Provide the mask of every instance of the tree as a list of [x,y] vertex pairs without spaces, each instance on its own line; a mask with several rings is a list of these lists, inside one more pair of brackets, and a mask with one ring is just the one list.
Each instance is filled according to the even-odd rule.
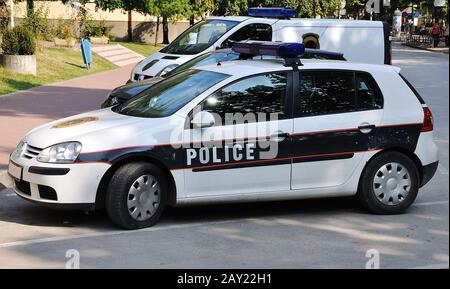
[[[111,11],[117,9],[122,9],[127,11],[128,17],[128,37],[129,41],[133,41],[133,37],[132,30],[133,32],[132,23],[132,10],[144,11],[145,3],[141,0],[95,0],[96,7],[97,7],[103,10],[109,10]],[[88,0],[80,0],[80,3],[84,5],[85,4],[92,1]],[[66,2],[70,0],[65,0]]]
[[215,6],[214,5],[215,0],[190,0],[189,3],[190,9],[189,13],[189,17],[190,25],[194,25],[196,19],[200,17],[204,17],[204,14],[209,11],[213,11]]
[[162,18],[163,32],[163,44],[169,44],[169,32],[168,21],[170,20],[174,21],[184,16],[189,15],[190,11],[189,0],[148,0],[144,3],[146,4],[144,10],[155,16]]
[[246,0],[215,0],[214,14],[217,15],[223,16],[224,15],[242,15],[246,14],[247,11],[249,6],[248,5],[248,1]]

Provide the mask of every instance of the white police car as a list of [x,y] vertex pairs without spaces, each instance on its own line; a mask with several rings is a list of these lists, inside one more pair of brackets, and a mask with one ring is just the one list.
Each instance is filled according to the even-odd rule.
[[87,113],[52,122],[28,132],[11,156],[8,173],[15,179],[15,191],[22,198],[45,205],[90,210],[105,206],[112,221],[121,228],[134,229],[152,225],[157,221],[166,205],[182,205],[219,202],[278,200],[358,195],[363,205],[375,213],[392,214],[402,212],[412,204],[420,188],[432,178],[438,166],[437,149],[433,141],[433,125],[431,112],[411,85],[404,80],[396,67],[323,60],[304,60],[302,64],[295,58],[304,48],[299,44],[246,42],[235,45],[235,50],[247,54],[268,54],[280,56],[286,60],[238,60],[190,69],[159,82],[137,97],[120,106]]

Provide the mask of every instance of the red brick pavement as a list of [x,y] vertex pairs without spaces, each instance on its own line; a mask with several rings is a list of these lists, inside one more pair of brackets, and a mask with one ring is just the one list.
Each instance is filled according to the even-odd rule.
[[111,89],[123,84],[128,80],[133,65],[129,65],[121,68],[110,71],[53,84],[11,94],[0,96],[0,169],[4,169],[8,161],[9,155],[23,136],[30,130],[35,127],[52,120],[61,118],[88,111],[98,109],[100,105]]

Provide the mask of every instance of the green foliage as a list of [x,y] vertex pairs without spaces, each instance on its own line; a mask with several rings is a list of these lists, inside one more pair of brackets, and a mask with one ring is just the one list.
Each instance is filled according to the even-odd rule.
[[54,32],[54,36],[61,39],[70,39],[74,37],[74,22],[73,20],[65,19],[61,19],[61,18],[57,20],[57,21]]
[[39,39],[52,40],[53,36],[51,27],[47,19],[49,10],[42,5],[31,11],[30,10],[25,19],[24,25]]
[[1,43],[1,48],[4,54],[11,55],[33,55],[36,50],[36,42],[33,33],[25,26],[17,26],[12,30],[9,29],[4,31],[3,36],[2,45]]
[[100,37],[104,36],[109,37],[110,31],[111,31],[111,27],[107,25],[105,20],[98,21],[94,21],[90,20],[92,21],[87,21],[85,22],[82,30],[82,34],[86,37]]

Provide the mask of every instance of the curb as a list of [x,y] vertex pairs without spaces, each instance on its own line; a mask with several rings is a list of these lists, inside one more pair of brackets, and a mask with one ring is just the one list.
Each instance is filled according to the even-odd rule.
[[7,172],[7,170],[0,170],[0,190],[4,190],[3,189],[12,187],[13,183],[12,179],[9,176]]
[[403,46],[405,46],[416,49],[432,52],[445,54],[449,54],[449,52],[448,47],[446,51],[444,50],[440,51],[438,50],[434,50],[430,48],[428,48],[417,46],[411,45],[406,43],[402,43]]

